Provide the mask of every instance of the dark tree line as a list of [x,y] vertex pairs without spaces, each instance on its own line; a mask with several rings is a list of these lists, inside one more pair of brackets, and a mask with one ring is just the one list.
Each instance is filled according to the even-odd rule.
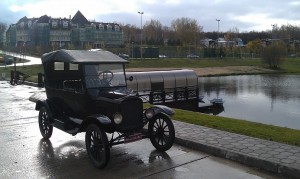
[[[232,40],[235,38],[241,38],[245,44],[256,39],[271,39],[292,40],[300,40],[300,26],[289,25],[283,25],[280,27],[277,25],[273,25],[272,29],[267,31],[261,31],[239,32],[238,28],[229,29],[227,32],[203,32],[203,28],[197,20],[184,17],[173,20],[170,27],[162,25],[159,20],[154,20],[146,21],[143,26],[142,33],[142,37],[143,43],[150,45],[161,45],[166,44],[171,46],[199,44],[200,40],[207,38],[215,40],[219,37],[223,37],[227,40]],[[128,24],[126,25],[122,25],[124,33],[124,37],[125,43],[139,43],[141,39],[141,28],[133,25]]]

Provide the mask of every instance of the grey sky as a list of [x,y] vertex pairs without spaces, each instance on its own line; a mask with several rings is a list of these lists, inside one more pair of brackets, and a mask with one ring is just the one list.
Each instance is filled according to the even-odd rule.
[[116,22],[124,24],[131,24],[140,27],[140,20],[141,16],[136,12],[140,11],[144,12],[143,19],[143,23],[151,19],[158,20],[164,25],[170,26],[171,22],[177,18],[186,17],[196,19],[203,28],[204,31],[217,31],[218,28],[216,19],[220,19],[220,31],[224,32],[234,28],[238,28],[240,32],[247,31],[262,31],[271,30],[271,24],[276,24],[280,26],[289,24],[293,25],[300,26],[300,0],[211,0],[207,1],[201,0],[100,0],[63,0],[59,1],[55,0],[0,0],[0,22],[4,22],[9,24],[14,23],[21,18],[25,16],[30,17],[39,17],[45,14],[54,17],[66,17],[73,16],[79,10],[84,14],[87,19],[102,22]]

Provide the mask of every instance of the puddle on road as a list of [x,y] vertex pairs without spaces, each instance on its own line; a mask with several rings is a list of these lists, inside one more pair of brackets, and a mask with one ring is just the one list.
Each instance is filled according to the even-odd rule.
[[182,167],[177,167],[176,166],[175,171],[180,172],[188,172],[190,170],[188,168]]
[[48,163],[50,161],[60,160],[62,163],[70,158],[79,158],[81,154],[84,155],[86,155],[85,144],[84,142],[80,140],[78,142],[77,140],[73,141],[66,141],[68,142],[62,144],[55,147],[53,147],[52,142],[49,140],[45,139],[41,139],[39,143],[39,145],[38,149],[39,153],[38,158],[42,159],[41,160],[40,162],[42,162],[45,160],[43,159],[48,159]]

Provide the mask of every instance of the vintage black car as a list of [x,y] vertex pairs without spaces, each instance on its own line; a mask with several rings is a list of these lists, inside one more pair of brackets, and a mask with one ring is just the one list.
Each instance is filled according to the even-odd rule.
[[171,148],[174,142],[175,136],[174,127],[170,117],[175,111],[165,106],[159,105],[150,107],[146,109],[143,108],[143,101],[137,96],[131,94],[127,88],[127,81],[132,79],[132,77],[126,77],[124,68],[127,61],[112,53],[104,50],[95,51],[77,50],[59,50],[44,54],[41,58],[44,69],[44,82],[47,99],[43,100],[37,100],[35,109],[39,111],[39,126],[42,136],[47,139],[51,137],[53,130],[53,126],[72,135],[82,132],[86,132],[85,137],[86,148],[89,157],[95,167],[102,168],[106,166],[110,157],[110,147],[119,144],[131,142],[145,138],[149,138],[154,147],[160,151],[165,151]]

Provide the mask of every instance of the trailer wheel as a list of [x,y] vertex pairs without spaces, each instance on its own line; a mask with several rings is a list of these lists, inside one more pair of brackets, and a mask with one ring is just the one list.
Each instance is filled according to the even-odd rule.
[[40,132],[43,137],[43,138],[48,139],[52,136],[53,130],[53,124],[52,126],[50,121],[51,119],[50,111],[48,111],[46,107],[42,106],[39,111],[39,116],[38,118],[39,122],[39,126]]
[[161,115],[158,115],[153,119],[149,121],[148,130],[150,138],[150,140],[152,144],[157,150],[161,151],[165,151],[171,148],[174,142],[175,138],[175,131],[174,126],[172,122],[168,116],[160,114]]
[[105,167],[109,161],[110,153],[109,145],[106,133],[101,128],[94,124],[90,124],[87,129],[85,137],[86,147],[88,155],[90,159],[95,167],[100,169]]

